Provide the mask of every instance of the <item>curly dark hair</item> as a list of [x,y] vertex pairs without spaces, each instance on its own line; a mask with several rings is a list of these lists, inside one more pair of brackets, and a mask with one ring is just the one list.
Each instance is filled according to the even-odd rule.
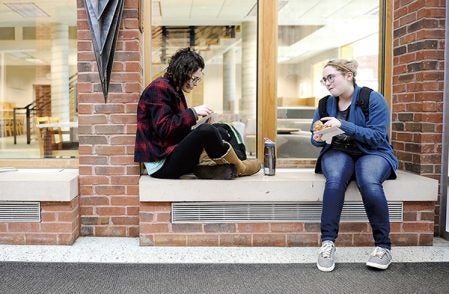
[[205,65],[204,60],[193,48],[188,47],[180,49],[170,58],[168,67],[165,74],[167,78],[171,79],[175,87],[179,89],[188,81],[192,78],[193,73],[195,73],[199,68],[204,69]]

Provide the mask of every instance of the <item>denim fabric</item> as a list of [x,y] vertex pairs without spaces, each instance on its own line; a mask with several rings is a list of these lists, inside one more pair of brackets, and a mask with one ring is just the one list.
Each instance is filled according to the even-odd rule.
[[357,157],[353,157],[341,151],[331,149],[322,156],[321,161],[321,165],[326,181],[323,199],[323,205],[321,217],[321,237],[322,241],[329,240],[334,242],[338,235],[340,218],[343,206],[346,188],[351,180],[355,179],[361,194],[365,209],[372,229],[375,245],[387,249],[391,249],[391,242],[389,237],[390,229],[389,214],[388,207],[382,184],[391,175],[391,167],[387,160],[381,156],[377,155],[364,155]]

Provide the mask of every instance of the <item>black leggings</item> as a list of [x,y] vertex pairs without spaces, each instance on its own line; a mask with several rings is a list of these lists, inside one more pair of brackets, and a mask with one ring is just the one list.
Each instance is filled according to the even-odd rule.
[[160,178],[167,178],[174,179],[193,171],[194,167],[198,165],[200,156],[204,148],[210,158],[219,158],[225,154],[229,147],[223,143],[223,140],[217,128],[210,124],[202,124],[190,132],[175,148],[171,154],[167,157],[163,166],[157,171],[150,176]]

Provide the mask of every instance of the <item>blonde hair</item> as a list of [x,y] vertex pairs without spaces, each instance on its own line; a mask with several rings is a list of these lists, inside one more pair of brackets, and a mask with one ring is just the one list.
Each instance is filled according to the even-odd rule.
[[355,85],[355,77],[357,74],[358,63],[356,60],[338,59],[334,59],[329,61],[328,61],[324,67],[331,66],[335,68],[339,71],[343,73],[346,73],[351,72],[353,75],[353,82]]

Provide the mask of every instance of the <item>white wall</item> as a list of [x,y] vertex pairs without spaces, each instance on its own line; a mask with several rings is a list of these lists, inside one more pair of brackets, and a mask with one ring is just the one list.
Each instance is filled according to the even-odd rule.
[[32,102],[34,98],[33,87],[34,84],[50,84],[51,82],[49,78],[50,68],[49,66],[41,66],[38,70],[36,66],[6,66],[6,70],[5,91],[4,100],[10,102],[15,102],[17,107],[22,107]]

